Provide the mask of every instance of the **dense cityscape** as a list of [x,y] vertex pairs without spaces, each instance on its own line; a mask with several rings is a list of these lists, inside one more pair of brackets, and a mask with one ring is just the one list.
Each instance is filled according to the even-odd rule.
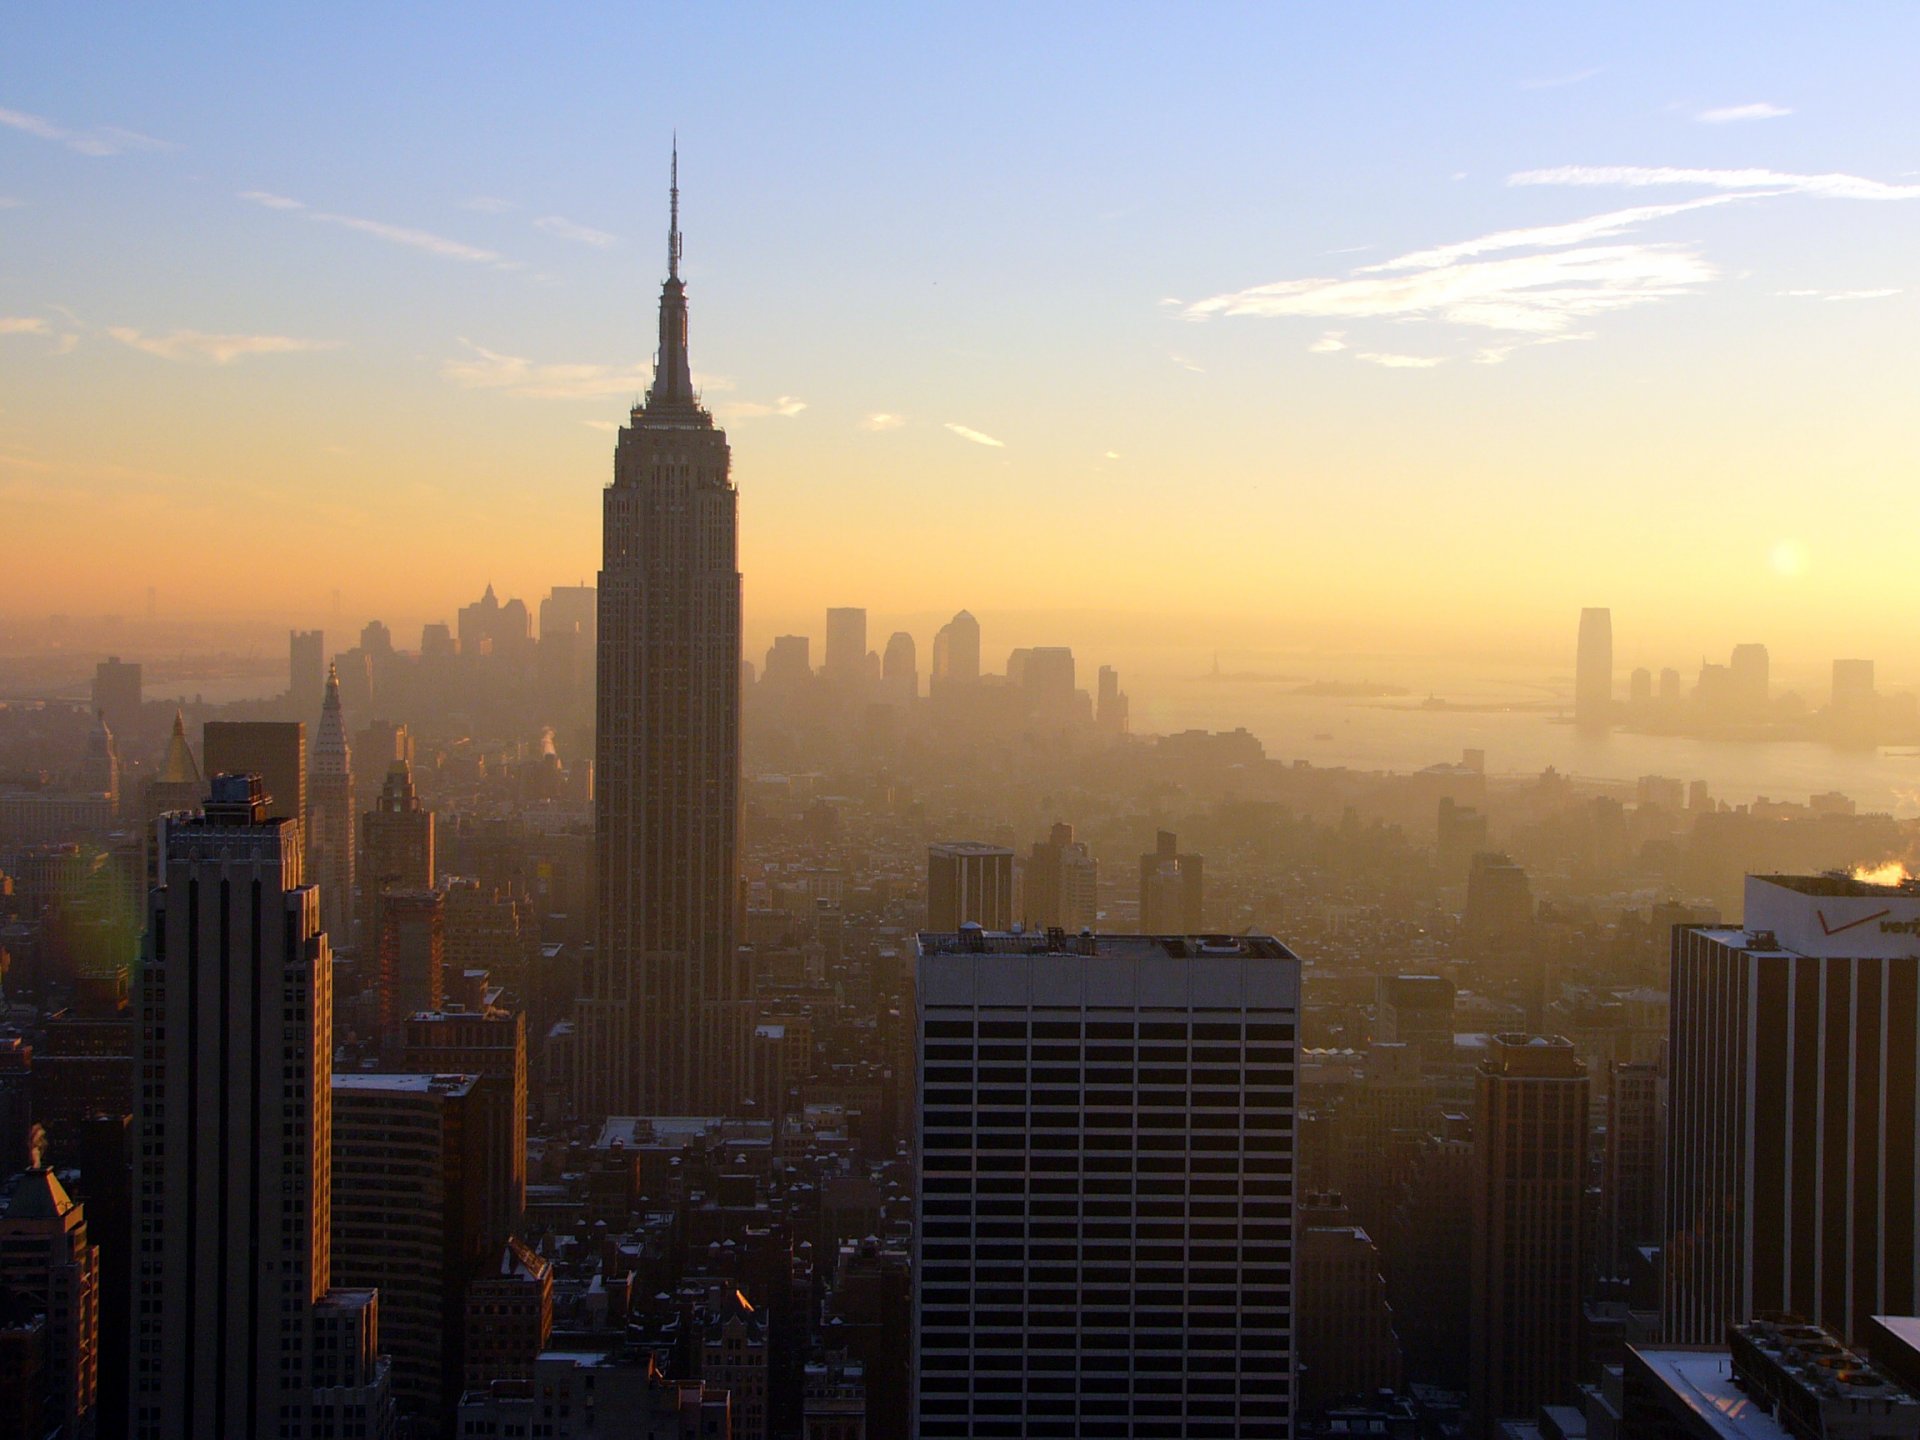
[[[420,629],[310,617],[287,633],[285,670],[235,696],[195,685],[232,657],[193,652],[150,591],[146,620],[9,619],[0,666],[0,1440],[271,1436],[387,1440],[940,1440],[944,1437],[1233,1437],[1311,1440],[1920,1440],[1920,876],[1920,808],[1897,761],[1920,742],[1920,707],[1848,639],[1781,672],[1757,639],[1682,668],[1597,605],[1554,615],[1564,659],[1518,716],[1578,760],[1535,767],[1478,744],[1378,768],[1303,757],[1336,736],[1304,728],[1284,755],[1256,723],[1150,728],[1147,678],[1084,642],[1011,644],[959,557],[942,557],[952,618],[883,635],[856,583],[817,598],[818,630],[749,643],[736,463],[753,449],[702,379],[676,141],[668,155],[657,335],[643,394],[610,415],[611,471],[549,474],[543,484],[602,490],[599,572],[523,598],[498,591],[478,553],[468,594]],[[1596,770],[1637,737],[1680,738],[1721,759],[1792,751],[1813,774],[1874,773],[1875,793]],[[1390,683],[1226,670],[1195,641],[1191,668],[1227,709],[1252,688],[1417,718],[1475,706]]]

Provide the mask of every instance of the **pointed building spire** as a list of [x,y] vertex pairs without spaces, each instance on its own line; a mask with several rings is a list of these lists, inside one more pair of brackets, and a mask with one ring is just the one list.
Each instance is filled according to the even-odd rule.
[[684,281],[680,278],[681,240],[679,225],[679,193],[677,179],[677,131],[671,152],[670,189],[669,274],[662,288],[659,321],[659,341],[654,382],[647,395],[647,410],[696,408],[696,400],[691,380],[687,340],[687,310]]
[[669,280],[679,280],[679,264],[681,256],[681,240],[678,221],[679,209],[679,194],[677,180],[677,130],[673,132],[670,184]]

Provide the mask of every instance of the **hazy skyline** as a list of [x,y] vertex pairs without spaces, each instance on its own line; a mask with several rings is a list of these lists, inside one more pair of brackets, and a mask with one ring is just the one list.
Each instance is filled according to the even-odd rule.
[[749,658],[838,603],[889,615],[1019,612],[1222,645],[1570,654],[1578,608],[1612,606],[1622,671],[1762,638],[1783,658],[1875,653],[1897,674],[1915,662],[1897,556],[1860,540],[1910,518],[1920,176],[1905,71],[1920,15],[1879,9],[1325,14],[1058,7],[1029,15],[578,10],[537,20],[500,9],[399,17],[373,8],[294,21],[237,9],[191,33],[154,13],[44,10],[15,19],[0,67],[0,498],[12,523],[0,615],[142,610],[149,583],[170,608],[328,623],[337,587],[347,616],[446,617],[485,583],[527,598],[592,575],[614,430],[651,376],[655,291],[665,267],[666,139],[679,127],[694,347],[706,399],[734,440]]

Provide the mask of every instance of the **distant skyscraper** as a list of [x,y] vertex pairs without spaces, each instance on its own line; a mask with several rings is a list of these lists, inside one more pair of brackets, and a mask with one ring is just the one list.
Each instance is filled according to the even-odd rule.
[[1764,644],[1746,643],[1737,645],[1732,649],[1730,666],[1731,698],[1741,719],[1748,720],[1764,719],[1770,702],[1770,665],[1769,652]]
[[394,760],[387,768],[385,779],[372,811],[362,814],[360,826],[361,859],[358,869],[361,894],[360,928],[370,952],[377,948],[379,929],[378,899],[384,890],[392,888],[428,890],[436,884],[435,812],[425,809],[414,790],[410,766],[406,760]]
[[969,612],[962,610],[937,632],[934,645],[931,678],[933,687],[970,685],[978,681],[981,671],[980,625]]
[[1612,719],[1613,670],[1613,649],[1610,610],[1603,608],[1585,608],[1581,613],[1576,664],[1575,699],[1575,722],[1583,728],[1605,728]]
[[1645,667],[1637,667],[1631,672],[1629,682],[1629,701],[1636,707],[1643,707],[1651,703],[1653,696],[1653,676],[1651,671]]
[[431,1011],[412,1014],[404,1022],[405,1046],[400,1067],[410,1072],[428,1074],[462,1072],[477,1075],[476,1103],[485,1132],[477,1172],[485,1193],[484,1230],[489,1245],[499,1246],[520,1225],[526,1202],[526,1123],[528,1103],[526,1020],[523,1012],[492,1009]]
[[810,656],[810,642],[807,636],[785,635],[776,637],[767,654],[762,680],[771,688],[797,688],[806,686],[813,678]]
[[951,931],[971,922],[992,930],[1006,930],[1012,925],[1014,901],[1014,853],[1010,848],[975,842],[934,843],[928,847],[927,898],[928,930]]
[[209,778],[223,774],[258,774],[269,798],[270,817],[296,819],[301,883],[306,883],[306,863],[311,844],[306,791],[308,772],[305,723],[301,722],[209,721],[203,725],[202,772]]
[[117,743],[104,711],[96,711],[81,764],[79,779],[81,791],[106,796],[110,809],[117,811],[121,797],[121,768]]
[[140,664],[121,661],[118,657],[112,657],[97,664],[92,690],[92,707],[96,713],[104,714],[113,729],[131,732],[137,723],[143,700],[143,670]]
[[1098,916],[1098,864],[1085,844],[1075,840],[1071,824],[1054,823],[1048,839],[1034,844],[1024,870],[1024,888],[1020,911],[1029,928],[1059,927],[1075,933],[1095,926]]
[[369,942],[377,958],[376,986],[378,991],[380,1023],[383,1033],[396,1036],[409,1015],[440,1009],[445,997],[445,896],[440,890],[382,887],[376,901],[377,942]]
[[1196,854],[1180,854],[1175,833],[1162,831],[1157,833],[1155,851],[1139,856],[1139,906],[1142,931],[1164,933],[1169,931],[1196,932],[1203,930],[1204,858]]
[[368,1292],[331,1291],[330,1219],[332,966],[315,887],[302,885],[297,822],[269,817],[257,775],[216,775],[205,815],[166,827],[162,887],[153,892],[139,980],[133,1430],[140,1437],[222,1434],[267,1437],[389,1433],[391,1400],[378,1352],[376,1299]]
[[1050,948],[1030,934],[922,934],[915,991],[921,1106],[916,1147],[914,1435],[1211,1435],[1280,1440],[1293,1432],[1295,1079],[1300,961],[1272,937],[1102,936]]
[[1658,1245],[1663,1236],[1662,1185],[1665,1171],[1664,1122],[1659,1067],[1652,1063],[1613,1061],[1610,1065],[1607,1104],[1607,1128],[1602,1190],[1601,1262],[1613,1276],[1628,1275],[1630,1258],[1637,1246]]
[[1682,700],[1682,680],[1679,671],[1671,667],[1665,667],[1660,671],[1658,679],[1658,698],[1662,705],[1676,705]]
[[1874,661],[1866,659],[1841,659],[1833,661],[1829,721],[1835,737],[1857,743],[1870,743],[1875,737],[1878,706]]
[[746,982],[734,939],[740,756],[741,584],[737,555],[737,504],[727,441],[694,391],[688,351],[686,290],[679,272],[677,161],[669,236],[669,274],[662,288],[655,381],[618,436],[613,482],[604,490],[603,565],[599,580],[596,800],[599,924],[581,1015],[578,1052],[580,1104],[589,1115],[728,1113],[740,1105]]
[[909,633],[903,631],[892,634],[884,651],[882,675],[883,684],[889,698],[898,703],[910,703],[919,696],[919,679],[915,642]]
[[289,632],[289,703],[294,714],[304,718],[315,714],[322,704],[327,667],[324,649],[324,632],[319,630],[305,631],[294,630]]
[[1099,728],[1111,734],[1127,734],[1129,727],[1129,704],[1127,695],[1120,690],[1118,672],[1112,666],[1101,666],[1098,673],[1098,689],[1095,719]]
[[321,890],[323,924],[333,945],[344,949],[354,942],[353,926],[357,820],[351,764],[337,673],[330,667],[316,736],[310,792],[313,850],[310,874]]
[[488,584],[480,600],[460,609],[457,616],[460,656],[470,660],[492,660],[509,669],[524,667],[532,650],[531,617],[524,602],[516,598],[503,603],[498,600],[492,586]]
[[1472,1231],[1469,1404],[1470,1434],[1492,1440],[1504,1419],[1532,1417],[1542,1405],[1576,1399],[1579,1374],[1585,1248],[1584,1218],[1589,1087],[1585,1066],[1564,1038],[1506,1034],[1493,1036],[1476,1078]]
[[867,648],[867,611],[859,607],[840,607],[827,609],[823,677],[833,684],[848,687],[857,686],[866,674]]
[[1916,1215],[1920,1202],[1920,970],[1914,938],[1920,931],[1920,892],[1832,876],[1747,876],[1742,926],[1683,926],[1673,933],[1668,1083],[1663,1338],[1678,1344],[1723,1344],[1728,1325],[1767,1313],[1791,1311],[1859,1343],[1872,1314],[1912,1315],[1920,1304]]

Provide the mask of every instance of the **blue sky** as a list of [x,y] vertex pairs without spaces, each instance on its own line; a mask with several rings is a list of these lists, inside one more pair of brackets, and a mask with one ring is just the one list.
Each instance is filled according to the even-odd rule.
[[[1897,568],[1849,564],[1847,511],[1910,522],[1920,143],[1910,76],[1920,13],[1910,6],[1313,7],[471,7],[13,7],[0,72],[0,501],[47,550],[87,534],[101,559],[0,580],[0,611],[42,614],[62,588],[143,587],[140,550],[220,518],[257,525],[273,552],[320,533],[311,567],[243,569],[209,607],[302,612],[337,582],[366,612],[435,619],[487,578],[527,594],[592,571],[611,426],[645,378],[663,249],[666,140],[680,130],[695,364],[736,447],[751,633],[840,602],[921,618],[969,605],[1037,616],[1193,615],[1254,639],[1271,607],[1275,636],[1483,644],[1492,627],[1557,638],[1571,606],[1600,602],[1675,647],[1732,644],[1743,625],[1809,648],[1844,625],[1905,646]],[[1275,608],[1246,576],[1142,578],[1155,547],[1196,556],[1223,542],[1286,558],[1304,599]],[[929,545],[985,554],[966,590],[928,577]],[[1045,543],[1073,554],[1041,569],[1009,551]]]

